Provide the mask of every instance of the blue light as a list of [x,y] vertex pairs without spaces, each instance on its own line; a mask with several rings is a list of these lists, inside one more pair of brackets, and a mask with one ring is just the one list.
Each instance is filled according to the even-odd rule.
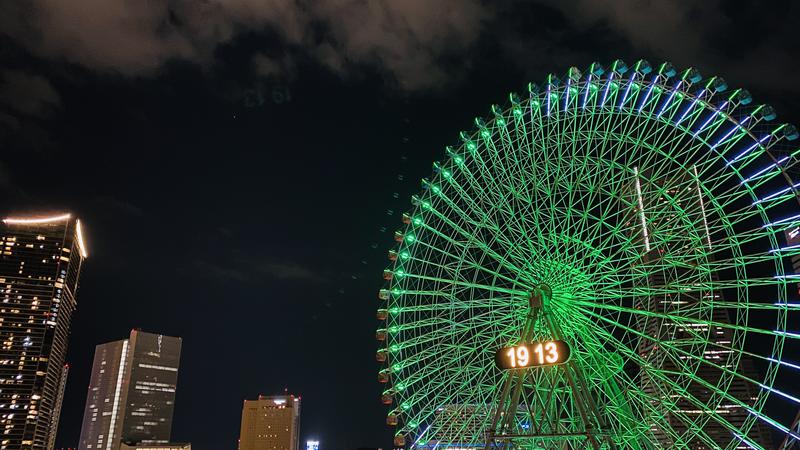
[[569,102],[569,98],[571,82],[571,78],[570,77],[567,81],[565,96],[564,109],[565,113],[567,111]]
[[764,225],[763,227],[768,227],[785,223],[790,222],[796,220],[800,218],[800,214],[792,216],[786,218],[775,221]]
[[[774,330],[775,334],[793,338],[800,338],[800,334],[778,330]],[[791,278],[791,276],[785,276],[785,278]],[[800,277],[800,275],[796,275],[795,277]]]
[[647,102],[648,98],[649,98],[650,94],[655,86],[655,82],[656,82],[658,78],[657,74],[655,78],[654,78],[652,83],[641,103],[638,109],[639,114],[642,110]]
[[752,204],[755,205],[764,202],[773,198],[780,195],[784,194],[789,191],[798,187],[800,187],[800,183],[796,183],[796,184],[769,195],[766,197],[762,199],[757,200]]
[[706,125],[707,127],[711,121],[716,117],[719,112],[719,110],[723,109],[727,104],[728,102],[726,101],[717,109],[712,110],[712,114],[710,116],[706,121],[693,135],[693,137],[697,137],[698,134],[705,129]]
[[739,129],[750,119],[750,115],[743,120],[739,123],[735,125],[732,129],[721,138],[713,145],[710,147],[710,151],[714,149],[728,138],[733,133],[738,129]]
[[741,182],[744,183],[751,181],[751,180],[760,176],[771,169],[777,167],[781,164],[789,159],[789,156],[785,156],[780,159],[775,163],[768,166],[752,175]]
[[633,80],[635,76],[635,71],[628,80],[628,84],[623,96],[619,104],[619,108],[621,109],[623,107],[633,83]]
[[582,103],[582,108],[586,108],[585,107],[587,101],[591,83],[591,72],[587,77],[587,81],[586,83],[585,90]]
[[796,245],[792,245],[792,246],[775,249],[770,249],[769,252],[772,253],[781,252],[798,248],[800,248],[800,244]]
[[613,80],[614,72],[610,72],[606,87],[601,101],[601,107],[604,106],[611,84],[612,80]]
[[681,123],[687,115],[689,111],[693,109],[696,104],[701,98],[705,91],[700,91],[697,96],[692,102],[684,111],[679,118],[675,123],[677,125]]
[[680,80],[675,86],[672,92],[668,98],[661,107],[656,116],[658,118],[659,118],[665,109],[667,105],[669,105],[674,97],[678,91],[683,81],[684,80]]
[[800,366],[784,361],[777,360],[773,358],[766,358],[766,360],[793,368],[797,370],[800,370]]
[[735,162],[754,149],[758,146],[760,146],[764,141],[772,136],[772,135],[768,134],[763,137],[757,142],[752,145],[747,149],[742,152],[733,159],[727,163],[726,162],[726,166],[728,166],[733,163]]
[[551,85],[548,81],[546,93],[547,102],[546,109],[546,116],[548,116],[549,118],[550,113],[551,101],[550,97],[551,91]]

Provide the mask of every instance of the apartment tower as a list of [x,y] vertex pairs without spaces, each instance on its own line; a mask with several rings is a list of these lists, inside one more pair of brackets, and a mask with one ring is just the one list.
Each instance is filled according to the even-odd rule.
[[65,360],[71,317],[76,307],[76,296],[82,264],[87,255],[81,228],[81,222],[69,214],[60,214],[47,217],[13,217],[4,219],[0,228],[0,431],[0,449],[53,449],[67,371]]

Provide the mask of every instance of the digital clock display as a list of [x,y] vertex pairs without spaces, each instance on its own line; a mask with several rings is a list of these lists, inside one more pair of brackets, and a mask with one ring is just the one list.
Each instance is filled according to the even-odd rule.
[[562,364],[568,361],[570,354],[570,348],[566,342],[559,340],[551,340],[549,341],[535,342],[509,347],[503,347],[496,352],[495,359],[497,366],[502,369],[515,369]]

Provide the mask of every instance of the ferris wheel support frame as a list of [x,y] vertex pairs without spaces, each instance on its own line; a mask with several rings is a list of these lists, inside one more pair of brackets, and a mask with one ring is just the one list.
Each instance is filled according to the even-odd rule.
[[[606,426],[602,423],[600,414],[596,404],[592,398],[582,371],[573,361],[568,361],[564,364],[534,368],[511,369],[503,381],[503,387],[497,401],[497,408],[487,435],[485,449],[512,447],[511,440],[524,439],[572,442],[577,438],[584,438],[593,450],[599,450],[604,440],[612,450],[617,450],[616,444],[604,430]],[[583,432],[541,433],[537,431],[542,429],[542,425],[547,425],[546,429],[555,430],[559,425],[557,417],[550,417],[551,423],[531,425],[532,433],[502,433],[502,430],[513,429],[525,382],[532,370],[563,370],[566,381],[574,395],[573,401],[577,407],[584,428]],[[541,320],[550,338],[561,341],[563,332],[547,311],[547,305],[552,299],[552,289],[544,283],[533,288],[529,298],[530,309],[521,334],[521,343],[529,343],[533,340],[537,322]],[[549,417],[545,412],[545,421]]]

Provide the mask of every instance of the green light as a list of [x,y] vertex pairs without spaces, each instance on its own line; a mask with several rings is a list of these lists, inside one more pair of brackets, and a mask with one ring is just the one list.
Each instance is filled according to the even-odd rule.
[[[793,254],[777,251],[787,245],[783,229],[796,226],[794,218],[781,227],[760,226],[795,216],[792,190],[764,201],[766,193],[787,187],[772,139],[756,142],[767,132],[739,120],[753,113],[732,100],[724,107],[708,85],[699,95],[697,83],[668,82],[664,71],[648,75],[648,64],[638,63],[630,73],[619,60],[608,70],[594,63],[585,78],[570,75],[570,82],[529,86],[529,98],[510,97],[510,104],[492,107],[489,119],[475,119],[476,129],[460,132],[458,146],[445,148],[448,161],[434,165],[434,176],[412,200],[415,209],[404,216],[405,231],[395,238],[394,265],[381,292],[386,309],[378,314],[383,349],[389,360],[380,382],[391,382],[396,396],[393,414],[402,414],[399,432],[416,449],[433,443],[440,448],[485,448],[488,433],[524,434],[523,425],[550,435],[545,440],[506,439],[502,444],[528,450],[578,448],[564,437],[597,433],[597,449],[661,449],[663,440],[670,440],[669,448],[773,448],[735,441],[737,435],[749,438],[755,434],[746,427],[771,414],[764,406],[785,365],[781,359],[790,321],[778,305],[789,301],[791,281],[784,276]],[[528,358],[553,356],[543,342],[557,337],[570,345],[570,364],[538,364],[515,383],[504,384]],[[540,282],[552,287],[553,298],[531,315],[531,288]],[[740,370],[748,351],[771,369],[757,378]],[[500,348],[514,351],[515,371],[498,373],[494,363]],[[499,416],[497,427],[491,431],[493,411],[513,411],[512,398],[500,405],[505,387],[520,399],[518,412]],[[752,412],[745,425],[732,421],[718,407],[724,404]],[[586,395],[598,409],[586,419],[576,398]],[[554,368],[574,371],[576,386]],[[459,432],[457,446],[438,437]],[[553,421],[535,428],[531,422],[548,417]],[[520,345],[520,340],[543,343],[542,347]],[[755,334],[771,345],[755,346]],[[457,428],[445,420],[457,413]],[[737,392],[757,393],[743,400]],[[711,367],[716,379],[703,375]],[[718,440],[718,429],[728,434]]]

